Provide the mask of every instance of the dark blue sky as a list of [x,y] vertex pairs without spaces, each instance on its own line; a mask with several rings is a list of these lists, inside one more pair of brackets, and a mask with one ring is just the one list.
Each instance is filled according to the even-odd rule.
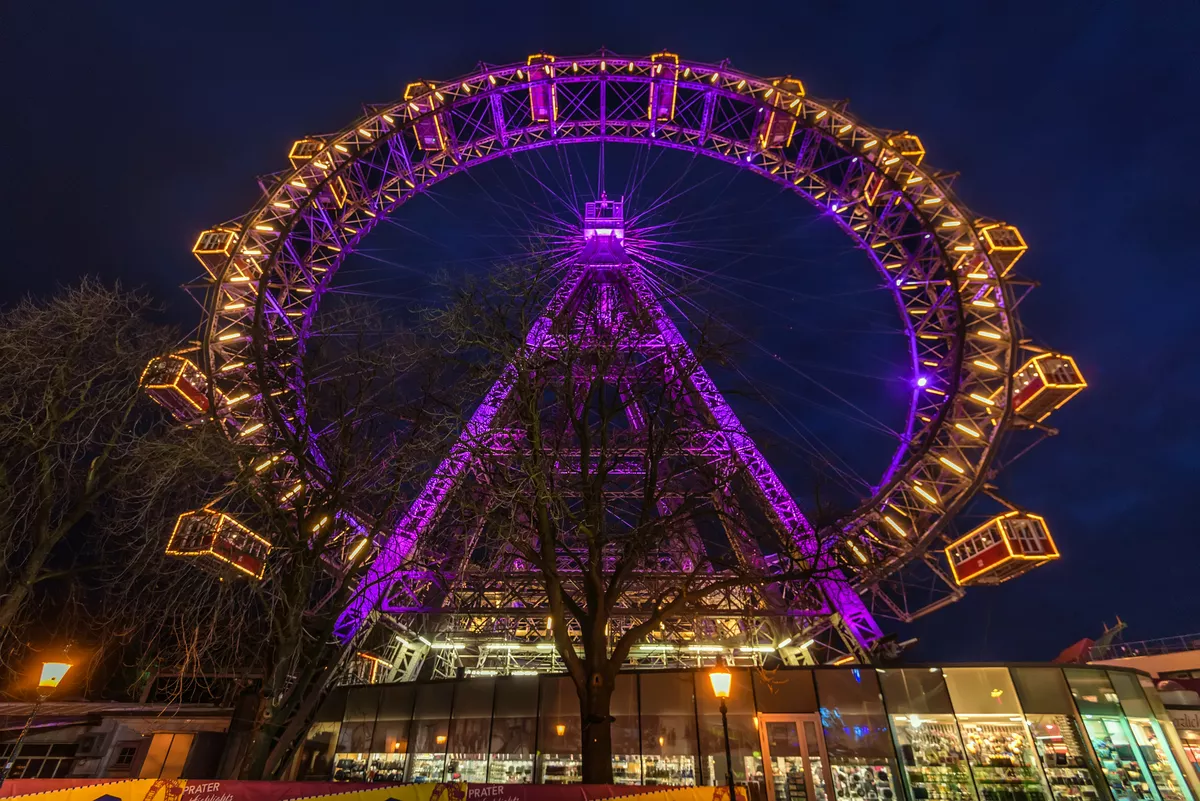
[[795,74],[817,98],[850,98],[850,108],[869,124],[921,134],[933,165],[962,173],[955,188],[972,210],[1017,224],[1032,248],[1020,268],[1042,284],[1021,310],[1031,336],[1074,355],[1093,386],[1053,419],[1064,433],[1035,451],[1001,479],[1005,493],[1048,517],[1066,557],[1060,562],[998,589],[982,589],[903,633],[922,637],[919,655],[932,659],[1043,659],[1120,613],[1137,639],[1200,629],[1194,486],[1200,474],[1197,279],[1192,257],[1200,204],[1196,204],[1200,7],[1196,2],[724,3],[320,3],[297,0],[277,3],[13,3],[0,13],[4,157],[0,233],[4,256],[3,303],[26,291],[45,292],[86,272],[147,287],[183,322],[198,318],[178,286],[198,273],[188,249],[198,230],[248,209],[258,195],[253,176],[279,169],[292,139],[341,127],[360,112],[361,103],[393,100],[409,79],[461,75],[481,60],[505,63],[539,50],[560,53],[677,51],[688,59],[731,62],[755,75]]

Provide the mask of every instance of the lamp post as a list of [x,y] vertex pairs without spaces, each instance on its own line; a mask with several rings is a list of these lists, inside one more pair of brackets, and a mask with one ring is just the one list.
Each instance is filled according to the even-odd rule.
[[727,667],[716,667],[709,674],[714,694],[720,701],[719,709],[721,713],[724,739],[726,762],[726,777],[731,801],[736,801],[736,796],[733,772],[727,715],[728,711],[726,700],[730,695],[732,676]]
[[7,779],[18,755],[23,741],[31,727],[41,705],[60,683],[73,664],[66,662],[43,662],[38,687],[38,697],[16,740],[13,745],[12,750],[0,773],[0,787]]

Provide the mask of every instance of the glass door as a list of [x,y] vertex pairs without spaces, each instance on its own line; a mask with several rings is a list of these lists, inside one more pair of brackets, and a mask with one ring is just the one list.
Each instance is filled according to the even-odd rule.
[[818,718],[814,715],[792,715],[770,714],[761,716],[759,729],[762,747],[764,770],[769,801],[829,801],[826,788],[832,785],[827,773],[828,764]]

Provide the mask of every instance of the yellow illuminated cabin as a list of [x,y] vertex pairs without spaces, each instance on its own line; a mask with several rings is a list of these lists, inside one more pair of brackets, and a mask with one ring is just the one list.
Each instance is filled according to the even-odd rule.
[[209,509],[201,509],[181,515],[177,521],[166,550],[167,555],[199,557],[203,556],[213,558],[207,565],[213,568],[230,567],[252,578],[261,579],[265,568],[265,562],[271,548],[270,543],[226,514]]
[[294,142],[288,156],[293,168],[298,168],[305,162],[309,161],[322,151],[324,144],[321,140],[306,138]]
[[220,272],[233,251],[237,241],[238,231],[227,228],[216,228],[207,230],[200,234],[193,248],[192,252],[201,263],[209,274],[215,278]]
[[755,135],[755,139],[761,149],[786,147],[790,144],[797,124],[797,119],[791,106],[797,99],[804,96],[804,87],[800,80],[789,77],[774,80],[772,94],[769,107],[762,110]]
[[648,109],[649,120],[653,122],[668,122],[674,119],[676,105],[679,56],[672,53],[662,52],[651,55],[652,71]]
[[528,56],[527,63],[529,74],[529,90],[531,117],[534,122],[555,122],[557,115],[557,102],[555,85],[553,81],[555,56],[540,53]]
[[[209,410],[208,382],[201,370],[186,357],[174,354],[155,358],[147,365],[141,377],[142,387],[150,397],[169,411],[177,419],[183,422],[193,422]],[[219,403],[223,397],[215,389]]]
[[1017,512],[1010,512],[996,517],[950,544],[946,549],[946,555],[955,581],[959,586],[999,584],[1054,559],[1060,555],[1043,518],[1037,515]]
[[1084,389],[1087,385],[1073,359],[1063,354],[1047,353],[1038,355],[1025,364],[1013,377],[1012,400],[1013,409],[1019,416],[1016,420],[1017,424],[1042,421]]
[[1004,223],[990,223],[979,228],[979,233],[992,262],[1001,276],[1007,275],[1015,264],[1028,248],[1017,227]]
[[889,137],[886,141],[890,148],[915,165],[920,165],[926,152],[921,140],[914,134],[903,132]]
[[445,149],[446,143],[445,135],[439,113],[433,113],[439,104],[435,84],[421,81],[408,84],[405,91],[404,99],[408,103],[409,111],[416,120],[414,126],[418,147],[423,150],[432,151],[440,151]]

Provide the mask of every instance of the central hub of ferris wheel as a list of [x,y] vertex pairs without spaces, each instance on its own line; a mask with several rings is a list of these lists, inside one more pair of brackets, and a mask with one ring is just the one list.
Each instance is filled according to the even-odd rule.
[[[1049,433],[1045,420],[1087,385],[1071,357],[1030,345],[1015,314],[1030,285],[1013,270],[1027,248],[1017,227],[970,212],[956,197],[944,175],[929,167],[918,136],[868,127],[839,104],[813,99],[795,77],[761,78],[728,66],[688,62],[663,51],[643,58],[602,53],[568,60],[538,53],[515,65],[488,66],[448,82],[413,82],[399,101],[377,107],[336,134],[297,140],[288,154],[289,168],[261,183],[265,194],[246,216],[203,232],[193,247],[210,287],[196,348],[154,361],[142,378],[149,394],[187,424],[208,420],[255,451],[254,474],[276,492],[281,509],[299,509],[306,491],[326,481],[319,433],[293,427],[306,419],[297,388],[300,353],[342,261],[378,223],[442,181],[493,159],[542,148],[600,141],[691,152],[755,174],[808,200],[868,254],[896,301],[910,345],[909,411],[891,466],[822,544],[711,380],[698,364],[680,395],[710,435],[693,453],[741,471],[772,525],[799,555],[822,568],[801,594],[806,605],[773,630],[759,626],[765,601],[723,600],[658,641],[658,653],[722,654],[731,660],[776,651],[786,659],[860,659],[880,636],[877,618],[905,623],[961,597],[965,587],[999,583],[1059,557],[1044,520],[1009,503],[959,530],[960,516],[1001,464],[1005,440]],[[339,619],[339,636],[358,643],[380,619],[402,635],[395,640],[453,656],[475,648],[474,668],[491,669],[490,658],[542,651],[549,623],[533,582],[510,565],[470,576],[476,587],[426,593],[411,562],[471,466],[471,442],[459,441],[397,520],[367,521],[352,502],[329,516],[342,551],[329,559],[331,576],[364,558],[372,567]],[[642,267],[639,246],[626,238],[625,202],[603,196],[584,205],[582,245],[525,346],[554,349],[567,340],[548,334],[556,321],[579,321],[596,310],[633,328],[626,342],[655,358],[694,359],[655,289],[663,284]],[[178,518],[167,551],[249,580],[272,581],[273,542],[216,503]],[[465,437],[500,425],[513,378],[506,370],[469,420]],[[775,556],[747,543],[743,557],[770,567]]]
[[624,200],[609,200],[603,192],[600,199],[585,203],[583,223],[584,247],[579,259],[583,263],[623,263],[629,260],[624,249],[625,230],[624,207]]

